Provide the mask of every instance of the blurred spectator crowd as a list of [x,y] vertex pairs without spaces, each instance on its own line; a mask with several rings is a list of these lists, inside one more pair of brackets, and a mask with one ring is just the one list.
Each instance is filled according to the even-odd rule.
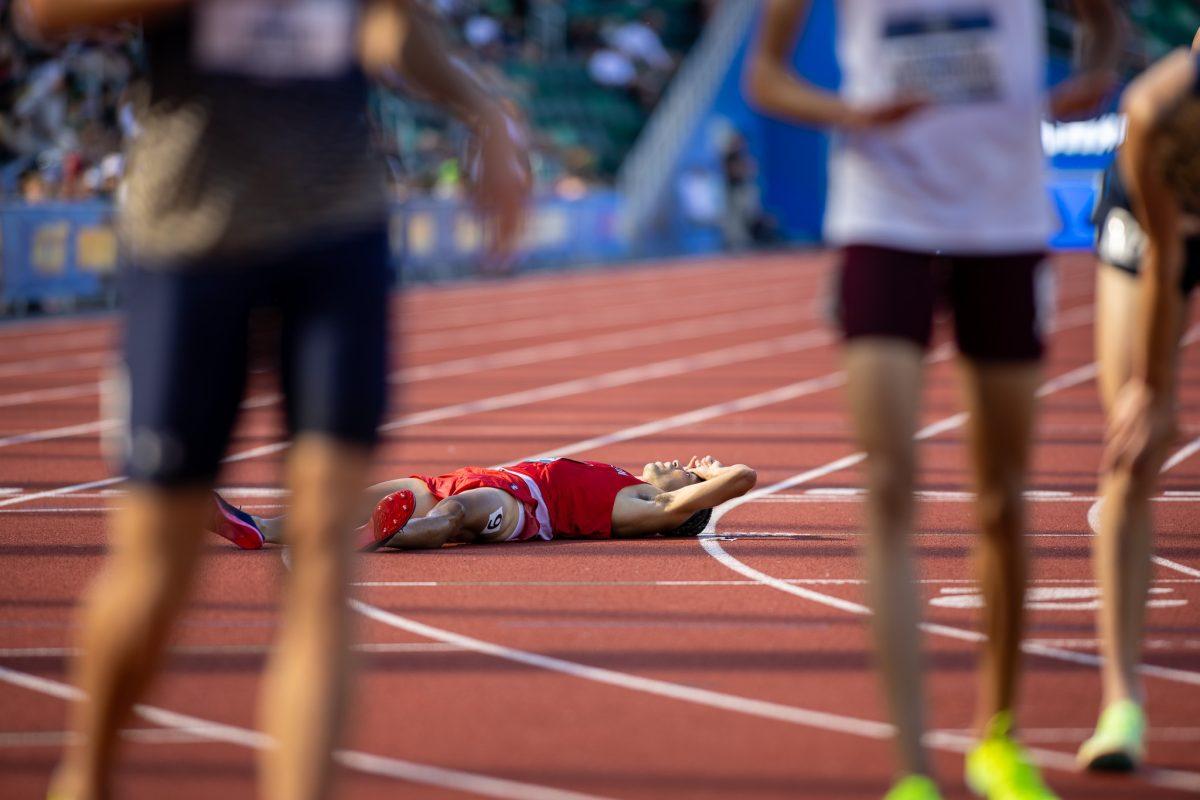
[[[487,76],[527,119],[531,127],[532,159],[540,190],[570,197],[609,182],[699,30],[713,0],[430,0],[442,13],[462,48],[471,50],[484,65]],[[136,31],[113,32],[104,39],[42,47],[17,37],[12,24],[12,0],[0,0],[0,197],[34,203],[111,196],[116,190],[123,170],[122,143],[137,132],[131,96],[136,91],[140,44]],[[372,97],[371,114],[396,196],[429,195],[449,198],[460,193],[466,132],[429,106],[378,89]]]
[[31,203],[112,195],[122,173],[122,141],[136,130],[129,95],[136,62],[137,37],[121,32],[86,45],[75,43],[49,49],[38,47],[18,37],[13,30],[11,0],[0,0],[0,121],[0,191],[6,198],[19,197]]
[[[570,198],[593,185],[608,185],[685,53],[695,41],[709,9],[717,0],[432,0],[460,38],[460,43],[486,65],[488,77],[522,112],[531,127],[533,168],[540,188]],[[381,144],[389,158],[397,191],[446,196],[458,193],[464,132],[447,124],[444,117],[432,108],[382,92],[376,95],[374,115],[381,133]]]

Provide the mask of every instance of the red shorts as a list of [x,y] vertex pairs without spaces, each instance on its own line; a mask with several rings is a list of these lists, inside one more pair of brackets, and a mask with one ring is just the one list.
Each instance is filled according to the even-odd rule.
[[475,467],[466,467],[451,473],[434,477],[415,475],[409,476],[422,481],[439,501],[471,489],[482,488],[495,488],[510,494],[520,502],[525,510],[523,527],[512,537],[512,540],[525,540],[537,537],[541,527],[537,517],[538,502],[520,477],[507,471]]
[[870,245],[847,245],[843,250],[837,305],[840,326],[846,339],[874,336],[907,339],[924,349],[930,345],[935,310],[948,306],[953,316],[956,343],[961,354],[982,361],[1031,361],[1040,359],[1044,353],[1043,334],[1053,303],[1053,276],[1042,252],[988,256],[952,256],[913,252]]

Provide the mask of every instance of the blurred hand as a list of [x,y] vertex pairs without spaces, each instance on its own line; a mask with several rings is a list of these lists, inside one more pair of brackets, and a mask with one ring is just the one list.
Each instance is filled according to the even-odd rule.
[[1095,70],[1075,75],[1063,81],[1051,90],[1049,102],[1049,110],[1053,119],[1064,120],[1087,118],[1095,115],[1102,111],[1106,102],[1118,88],[1119,78],[1116,72],[1109,70]]
[[1131,379],[1119,391],[1115,399],[1106,434],[1105,450],[1102,459],[1102,470],[1109,471],[1120,468],[1136,471],[1144,467],[1147,459],[1156,449],[1170,442],[1175,436],[1175,418],[1173,405],[1170,400],[1157,397],[1155,392],[1140,379]]
[[488,238],[488,250],[490,258],[502,260],[512,256],[524,227],[526,211],[532,188],[532,176],[528,153],[528,137],[523,123],[505,111],[497,108],[483,115],[471,134],[469,149],[469,181],[474,202],[484,217]]
[[907,97],[865,107],[851,107],[842,127],[853,130],[857,130],[889,126],[899,123],[928,108],[931,104],[928,99],[916,97]]

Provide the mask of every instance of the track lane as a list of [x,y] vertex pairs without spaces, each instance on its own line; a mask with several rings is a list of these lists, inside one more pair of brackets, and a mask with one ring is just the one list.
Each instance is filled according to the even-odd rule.
[[[622,570],[626,571],[631,568],[631,564],[640,564],[644,562],[648,564],[656,563],[657,559],[652,558],[648,552],[644,558],[640,555],[634,557],[634,553],[641,554],[646,550],[628,550],[623,553],[613,553],[611,557],[593,558],[593,553],[597,554],[601,546],[584,545],[582,551],[576,547],[570,548],[578,554],[571,558],[563,558],[560,566],[555,566],[558,562],[554,564],[547,564],[548,555],[534,555],[532,549],[527,554],[522,552],[514,552],[512,559],[505,557],[504,564],[499,565],[506,573],[516,568],[520,562],[532,562],[528,567],[535,572],[550,569],[572,569],[574,564],[582,564],[587,566],[590,570],[607,571],[611,574],[619,574]],[[463,563],[461,568],[459,560],[471,555],[465,551],[453,554],[453,561],[448,553],[443,560],[447,562],[447,567],[456,573],[463,568],[475,570],[483,568],[488,564],[493,564],[500,560],[500,552],[487,553],[470,559],[477,564],[473,568]],[[686,446],[689,442],[706,441],[708,436],[716,426],[712,422],[705,424],[681,429],[677,443]],[[447,444],[456,440],[460,442],[470,442],[467,438],[473,434],[464,427],[463,438],[448,436],[444,438],[439,442],[430,442],[431,450],[441,447],[445,448]],[[774,421],[760,423],[760,429],[771,432],[775,432],[786,425],[785,413],[777,417],[772,416],[772,420],[778,419],[778,423]],[[826,411],[812,414],[809,418],[821,419],[823,414],[829,420],[835,419],[838,412],[835,404],[831,404]],[[880,775],[865,782],[869,784],[866,788],[860,787],[863,794],[869,795],[878,785],[870,782],[886,779],[886,775]],[[647,445],[643,444],[636,446],[632,441],[626,445],[632,457],[637,450],[644,450]],[[545,636],[545,629],[532,628],[528,630],[530,636]],[[729,435],[732,439],[736,438],[739,430],[739,426],[729,426]],[[807,402],[797,406],[806,410],[815,405],[811,397]],[[569,413],[575,413],[576,409],[571,409],[562,413],[561,419],[566,420],[570,419]],[[727,782],[721,784],[728,793],[733,787],[739,784]],[[728,769],[729,764],[720,758],[712,762]],[[422,570],[435,563],[429,559],[419,564]],[[594,425],[601,430],[603,423],[603,419],[597,415]],[[747,786],[754,785],[753,781],[746,775],[741,775]],[[533,765],[528,765],[523,769],[537,769],[537,759],[533,759]],[[559,635],[562,631],[558,628],[550,629],[552,635]],[[469,691],[472,685],[469,683],[461,685],[463,690]],[[759,419],[760,414],[742,415],[749,418]],[[788,466],[786,461],[781,460],[780,465],[784,470]],[[880,751],[882,758],[886,758],[886,747]],[[531,429],[536,428],[536,422],[532,420],[529,424]],[[796,414],[794,409],[786,409],[787,414]],[[622,774],[629,775],[629,769],[621,769]],[[561,554],[566,555],[564,551],[556,550],[555,555]],[[437,686],[441,683],[435,679],[431,685]],[[612,416],[612,410],[604,412],[606,416]],[[681,780],[680,775],[675,775],[673,780]],[[775,787],[782,792],[783,784]],[[554,403],[551,408],[558,407],[560,403]],[[650,543],[636,543],[640,547]],[[666,778],[660,778],[660,782],[666,782]],[[481,430],[476,423],[476,431]],[[596,598],[597,603],[604,598]],[[674,399],[673,404],[680,401]],[[615,445],[614,449],[623,445]],[[552,701],[548,706],[554,706]],[[664,635],[659,631],[658,636]],[[795,742],[790,743],[794,748]],[[754,677],[748,678],[753,681]],[[536,632],[542,630],[541,634]]]

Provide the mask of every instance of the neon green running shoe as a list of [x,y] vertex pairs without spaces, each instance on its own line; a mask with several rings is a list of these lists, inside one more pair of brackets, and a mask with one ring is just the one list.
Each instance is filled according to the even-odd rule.
[[965,770],[965,782],[974,793],[989,800],[1057,800],[1057,796],[1044,784],[1036,767],[1030,763],[1025,752],[1011,737],[1012,717],[1009,711],[997,713],[988,724],[984,738],[967,756]]
[[934,782],[927,776],[915,774],[910,774],[898,781],[885,796],[883,800],[941,800],[941,796]]
[[1140,706],[1131,700],[1126,699],[1111,703],[1102,711],[1094,735],[1082,744],[1077,755],[1077,760],[1082,768],[1098,771],[1113,771],[1128,772],[1136,769],[1145,757],[1144,739],[1146,726],[1145,714]]

